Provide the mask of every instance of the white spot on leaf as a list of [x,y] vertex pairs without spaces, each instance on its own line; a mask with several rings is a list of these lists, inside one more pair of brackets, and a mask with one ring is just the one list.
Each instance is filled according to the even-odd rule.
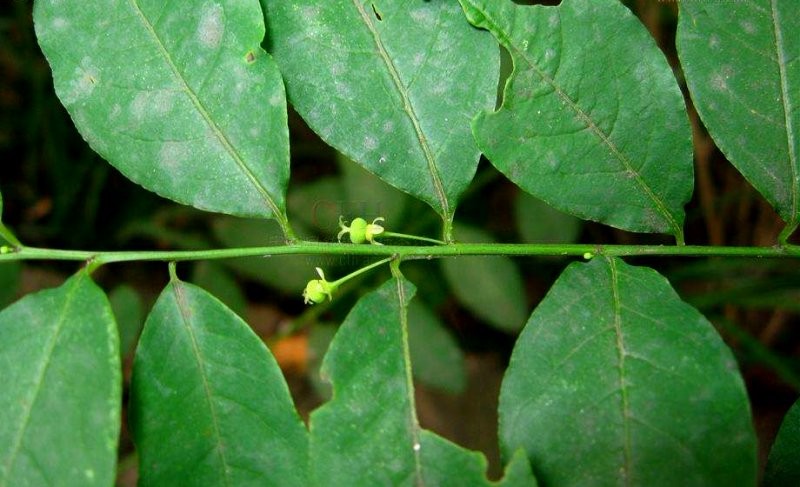
[[75,76],[69,85],[69,90],[65,95],[64,104],[69,105],[87,97],[94,91],[95,87],[99,81],[99,72],[89,57],[84,57],[81,61],[79,65],[75,70]]
[[376,149],[378,146],[378,142],[376,138],[368,135],[364,139],[364,148],[371,151],[372,150]]
[[224,31],[224,13],[222,7],[218,4],[212,4],[203,10],[197,30],[197,36],[201,44],[205,47],[213,49],[218,47],[222,39]]

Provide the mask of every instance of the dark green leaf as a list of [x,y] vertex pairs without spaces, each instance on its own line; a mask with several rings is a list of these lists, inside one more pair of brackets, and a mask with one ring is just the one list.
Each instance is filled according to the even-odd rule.
[[247,300],[241,288],[238,283],[222,265],[209,261],[204,261],[196,264],[193,268],[191,279],[193,283],[209,292],[222,302],[237,315],[244,316],[247,308]]
[[423,384],[448,392],[458,394],[465,389],[467,380],[463,353],[457,343],[434,313],[430,310],[420,300],[413,300],[407,308],[408,318],[410,358],[414,377]]
[[519,191],[515,201],[515,214],[518,231],[523,241],[533,243],[575,243],[581,231],[582,221],[572,216],[559,211],[525,192]]
[[330,383],[324,380],[320,373],[323,359],[336,333],[337,329],[335,325],[315,323],[309,330],[308,339],[308,363],[309,379],[315,391],[319,397],[325,400],[329,400],[332,394]]
[[84,137],[95,150],[133,181],[170,199],[202,209],[246,216],[274,216],[285,226],[284,196],[289,173],[288,134],[285,96],[280,74],[271,57],[260,48],[265,32],[258,0],[206,2],[155,2],[107,0],[98,1],[64,0],[35,2],[34,15],[38,40],[52,67],[56,92]]
[[304,228],[317,231],[321,235],[329,240],[334,238],[339,230],[339,217],[345,214],[344,207],[346,194],[344,191],[341,179],[336,177],[325,177],[297,186],[293,186],[289,193],[288,202],[289,210],[296,227],[298,223]]
[[144,321],[144,313],[142,300],[136,290],[129,286],[124,284],[115,288],[109,295],[109,300],[115,317],[117,322],[120,340],[120,351],[121,357],[125,357],[132,353],[142,329]]
[[677,40],[678,51],[692,99],[701,118],[718,147],[745,177],[774,207],[790,228],[797,226],[800,215],[800,120],[800,63],[796,62],[800,54],[800,19],[797,1],[754,0],[743,2],[724,2],[689,0],[680,2],[680,13]]
[[422,481],[419,485],[443,487],[449,486],[456,487],[470,486],[525,487],[537,487],[537,482],[532,473],[530,464],[523,450],[519,450],[512,458],[506,469],[505,475],[502,481],[495,484],[487,481],[485,475],[487,464],[485,457],[480,453],[467,450],[428,431],[422,431],[421,438],[421,450],[425,452],[422,456]]
[[3,385],[0,389],[0,486],[108,486],[114,484],[121,409],[121,376],[117,329],[108,301],[103,293],[91,280],[86,271],[81,271],[60,287],[31,294],[0,313],[0,367]]
[[734,358],[711,324],[698,312],[680,299],[666,280],[652,269],[630,266],[617,259],[596,258],[588,263],[573,263],[564,272],[531,317],[516,344],[502,387],[499,410],[501,445],[507,455],[521,446],[526,450],[539,480],[548,485],[747,486],[756,485],[756,444],[746,392]]
[[17,294],[19,286],[22,267],[19,261],[11,261],[0,264],[0,309],[1,309],[13,301]]
[[20,243],[14,235],[2,222],[3,205],[2,194],[0,194],[0,242],[4,241],[5,242],[18,247]]
[[777,436],[770,452],[764,477],[764,486],[769,487],[780,487],[796,485],[800,485],[800,400],[793,405],[784,418]]
[[271,51],[285,76],[290,101],[312,128],[327,142],[387,182],[427,202],[448,222],[452,219],[459,195],[465,190],[475,173],[479,152],[470,133],[469,122],[476,112],[493,107],[499,66],[498,51],[488,35],[470,27],[455,3],[446,1],[360,0],[341,2],[262,0],[266,13]]
[[148,318],[136,352],[132,382],[131,423],[140,459],[140,481],[142,485],[232,485],[307,485],[307,439],[304,427],[295,410],[285,382],[276,362],[265,346],[245,323],[210,294],[193,285],[174,280],[165,289]]
[[344,187],[344,193],[347,197],[342,208],[344,216],[348,219],[360,216],[370,221],[377,216],[385,218],[386,227],[396,231],[408,199],[406,194],[387,184],[345,156],[338,153],[337,160],[342,176],[342,180]]
[[671,233],[682,240],[683,206],[690,198],[693,188],[691,135],[682,95],[665,58],[640,22],[617,0],[569,0],[556,7],[515,5],[511,0],[460,0],[469,19],[475,25],[489,30],[511,54],[515,68],[506,85],[502,107],[495,113],[484,112],[475,118],[473,128],[479,147],[499,170],[528,192],[567,213],[633,231]]
[[[420,429],[413,400],[414,395],[407,338],[407,305],[415,291],[412,285],[403,278],[394,278],[359,300],[346,319],[333,341],[323,363],[323,374],[330,378],[333,386],[333,399],[311,414],[311,464],[316,485],[324,486],[425,485],[489,485],[484,476],[479,474],[486,469],[486,461],[481,455],[462,449]],[[519,477],[517,485],[532,485],[532,477]],[[516,476],[522,467],[515,464],[513,469]]]
[[[444,275],[450,287],[457,298],[466,308],[489,324],[504,331],[517,332],[523,327],[528,311],[523,279],[513,259],[501,256],[481,257],[462,257],[440,260]],[[478,229],[458,224],[455,234],[459,242],[480,243],[489,243],[494,241],[490,235]]]

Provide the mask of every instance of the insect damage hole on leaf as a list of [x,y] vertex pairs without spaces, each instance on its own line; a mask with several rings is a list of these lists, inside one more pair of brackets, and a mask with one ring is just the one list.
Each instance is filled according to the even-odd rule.
[[382,21],[382,16],[378,10],[374,3],[373,4],[372,2],[371,7],[375,16],[378,21]]
[[245,56],[245,61],[249,64],[253,64],[251,63],[255,62],[255,53],[252,51],[248,51],[246,55]]

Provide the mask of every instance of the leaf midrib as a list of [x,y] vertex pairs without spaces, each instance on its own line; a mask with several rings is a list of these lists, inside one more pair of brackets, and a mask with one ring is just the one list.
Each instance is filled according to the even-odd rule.
[[415,485],[424,487],[425,483],[422,473],[422,468],[420,454],[420,450],[416,445],[421,445],[420,440],[420,429],[416,408],[409,342],[408,319],[408,302],[403,283],[403,278],[399,271],[395,276],[400,316],[401,331],[403,351],[403,356],[406,387],[410,410],[409,415],[410,428],[413,442],[412,448],[414,453],[415,473]]
[[553,89],[557,95],[576,115],[594,135],[598,137],[601,141],[623,165],[625,170],[634,175],[634,179],[643,191],[653,203],[672,229],[675,235],[679,240],[683,240],[683,230],[664,203],[653,191],[627,158],[587,113],[583,111],[571,97],[555,81],[536,65],[534,61],[524,50],[520,50],[512,40],[510,36],[490,14],[484,10],[480,9],[473,4],[473,8],[480,11],[489,28],[506,47],[527,63],[531,70]]
[[151,36],[174,77],[179,83],[188,97],[212,132],[239,169],[256,189],[272,212],[274,217],[280,221],[282,220],[282,214],[269,192],[261,183],[247,165],[245,161],[219,126],[212,118],[205,106],[183,76],[175,64],[152,23],[146,16],[139,5],[139,0],[128,0],[143,25]]
[[[44,360],[36,374],[33,385],[29,389],[31,392],[30,399],[26,402],[27,408],[24,412],[24,418],[12,444],[11,454],[6,463],[7,480],[11,477],[11,471],[21,447],[22,440],[31,418],[32,412],[41,391],[42,384],[45,375],[50,365],[51,360],[67,315],[73,299],[82,280],[87,274],[81,273],[76,279],[67,293],[65,301],[51,337],[47,343],[44,353]],[[3,487],[7,486],[7,483],[2,483]]]
[[795,224],[798,219],[798,201],[800,198],[798,195],[799,188],[797,155],[795,151],[795,137],[792,116],[791,118],[792,109],[788,83],[788,76],[786,70],[786,55],[783,34],[779,21],[776,0],[771,0],[770,4],[771,8],[771,17],[775,38],[775,47],[777,55],[777,62],[779,71],[781,90],[781,104],[784,114],[789,163],[792,181],[791,188],[791,218],[790,225]]
[[212,399],[213,396],[204,365],[205,360],[200,350],[189,313],[189,305],[183,290],[183,286],[181,282],[175,280],[173,287],[176,303],[180,312],[182,322],[191,342],[192,349],[202,381],[205,397],[209,410],[211,416],[212,424],[214,430],[215,450],[222,464],[224,485],[231,487],[229,475],[230,466],[224,451],[219,424],[218,414]]
[[358,0],[352,0],[364,23],[370,32],[380,57],[389,73],[395,87],[402,100],[403,110],[411,122],[421,149],[425,158],[437,198],[442,208],[442,215],[450,219],[451,213],[446,192],[443,185],[432,149],[431,149],[426,136],[421,127],[419,119],[410,100],[409,92],[404,86],[396,67],[388,54],[378,31],[368,13],[364,9],[362,3]]
[[619,376],[619,387],[621,399],[621,410],[623,430],[623,450],[624,462],[621,468],[622,482],[626,486],[631,484],[630,473],[632,463],[631,454],[631,442],[630,421],[631,417],[627,386],[626,381],[625,362],[627,355],[622,327],[621,308],[621,300],[619,292],[619,277],[615,258],[608,259],[611,275],[612,302],[614,317],[615,342],[617,355]]

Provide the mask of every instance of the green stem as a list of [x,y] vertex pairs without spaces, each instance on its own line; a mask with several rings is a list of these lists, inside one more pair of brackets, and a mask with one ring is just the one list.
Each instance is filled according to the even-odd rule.
[[410,240],[414,240],[431,243],[439,245],[446,245],[446,242],[439,240],[431,238],[421,236],[392,232],[385,231],[380,234],[380,237],[401,238]]
[[21,243],[11,231],[0,222],[0,239],[2,239],[9,243],[12,246],[17,248],[22,247]]
[[337,280],[330,283],[332,286],[337,287],[349,280],[357,276],[394,259],[394,257],[389,257],[373,263],[359,269]]
[[789,245],[788,241],[789,239],[798,227],[798,223],[791,223],[786,225],[779,235],[778,240],[779,244],[784,246]]
[[623,256],[724,257],[788,258],[800,258],[800,245],[764,247],[698,246],[634,245],[546,244],[461,243],[444,245],[412,246],[384,245],[359,245],[332,243],[308,242],[304,241],[288,245],[187,251],[82,251],[21,247],[10,253],[0,255],[0,262],[19,260],[43,260],[94,261],[99,265],[123,262],[146,261],[193,261],[279,255],[352,255],[394,257],[402,260],[459,256],[465,255],[552,256],[582,257],[587,253],[597,256]]

